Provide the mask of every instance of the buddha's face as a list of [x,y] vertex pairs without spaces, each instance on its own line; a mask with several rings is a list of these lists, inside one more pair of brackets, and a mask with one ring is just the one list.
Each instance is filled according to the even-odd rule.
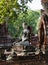
[[27,24],[26,26],[25,23],[22,23],[22,26],[24,29],[27,28]]

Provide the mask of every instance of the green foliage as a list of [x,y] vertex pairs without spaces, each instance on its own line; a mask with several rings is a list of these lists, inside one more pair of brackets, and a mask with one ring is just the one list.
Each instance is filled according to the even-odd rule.
[[34,34],[37,33],[38,30],[36,28],[38,21],[38,20],[40,13],[38,12],[33,11],[29,10],[28,9],[26,5],[26,4],[29,2],[27,1],[32,2],[32,0],[20,0],[21,2],[21,6],[18,2],[18,0],[0,0],[0,23],[4,22],[4,21],[8,22],[8,30],[12,37],[19,37],[20,36],[21,38],[22,32],[21,34],[22,28],[22,22],[25,22],[23,21],[27,22],[28,25],[32,26],[32,31]]
[[[35,34],[37,34],[38,30],[36,27],[37,27],[37,23],[40,21],[38,21],[40,14],[39,12],[30,10],[27,10],[27,12],[26,16],[24,12],[23,14],[22,11],[18,16],[18,18],[13,20],[10,22],[9,21],[9,25],[8,29],[11,35],[15,37],[19,37],[20,36],[21,38],[22,32],[22,22],[25,22],[23,21],[27,22],[28,25],[32,26],[32,32]],[[24,14],[25,16],[24,18]]]
[[19,9],[20,6],[19,5],[17,2],[17,0],[0,0],[0,23],[2,23],[5,19],[5,22],[7,17],[8,19],[14,16],[16,17],[17,14],[18,13],[14,12],[13,8]]
[[[22,4],[22,6],[18,3],[18,0],[0,0],[0,23],[2,23],[2,22],[7,21],[6,19],[8,19],[8,22],[10,19],[16,17],[16,18],[18,17],[18,13],[20,13],[21,11],[26,12],[27,11],[27,8],[25,4],[26,4],[26,2],[28,3],[28,1],[31,1],[31,0],[21,0],[21,4]],[[22,10],[21,10],[22,7]],[[25,1],[27,1],[25,2]]]

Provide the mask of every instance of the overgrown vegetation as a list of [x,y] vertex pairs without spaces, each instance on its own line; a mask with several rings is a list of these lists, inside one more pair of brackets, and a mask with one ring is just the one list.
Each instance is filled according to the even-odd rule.
[[[38,33],[37,24],[39,23],[39,19],[40,13],[38,12],[33,11],[29,10],[28,9],[27,14],[21,13],[19,14],[17,19],[15,18],[16,19],[11,19],[8,24],[9,24],[8,30],[12,36],[18,37],[16,36],[21,36],[22,28],[22,22],[25,22],[23,21],[28,22],[26,23],[32,27],[32,31],[35,35],[36,34]],[[24,16],[25,14],[25,18]]]
[[0,24],[4,22],[4,21],[8,22],[8,30],[11,36],[14,37],[19,37],[20,36],[21,38],[22,32],[21,34],[22,28],[22,22],[24,22],[24,21],[28,23],[28,25],[32,26],[32,32],[35,34],[37,34],[38,31],[37,26],[38,21],[39,23],[38,19],[40,15],[40,13],[41,12],[37,11],[28,10],[28,8],[25,4],[29,2],[27,1],[30,1],[31,3],[32,0],[21,0],[21,6],[18,2],[18,0],[0,0]]

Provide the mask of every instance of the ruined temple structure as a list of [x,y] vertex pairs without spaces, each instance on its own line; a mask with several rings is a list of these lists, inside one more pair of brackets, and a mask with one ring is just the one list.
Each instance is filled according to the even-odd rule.
[[40,26],[40,41],[45,41],[43,42],[47,44],[48,42],[48,16],[47,15],[43,15],[41,19]]
[[41,3],[44,9],[42,10],[41,11],[41,16],[39,28],[39,36],[40,48],[43,44],[44,45],[44,49],[47,48],[48,48],[48,0],[41,0]]
[[13,38],[9,35],[8,28],[8,23],[6,22],[2,22],[4,23],[0,24],[0,47],[11,46],[12,41],[13,43]]

